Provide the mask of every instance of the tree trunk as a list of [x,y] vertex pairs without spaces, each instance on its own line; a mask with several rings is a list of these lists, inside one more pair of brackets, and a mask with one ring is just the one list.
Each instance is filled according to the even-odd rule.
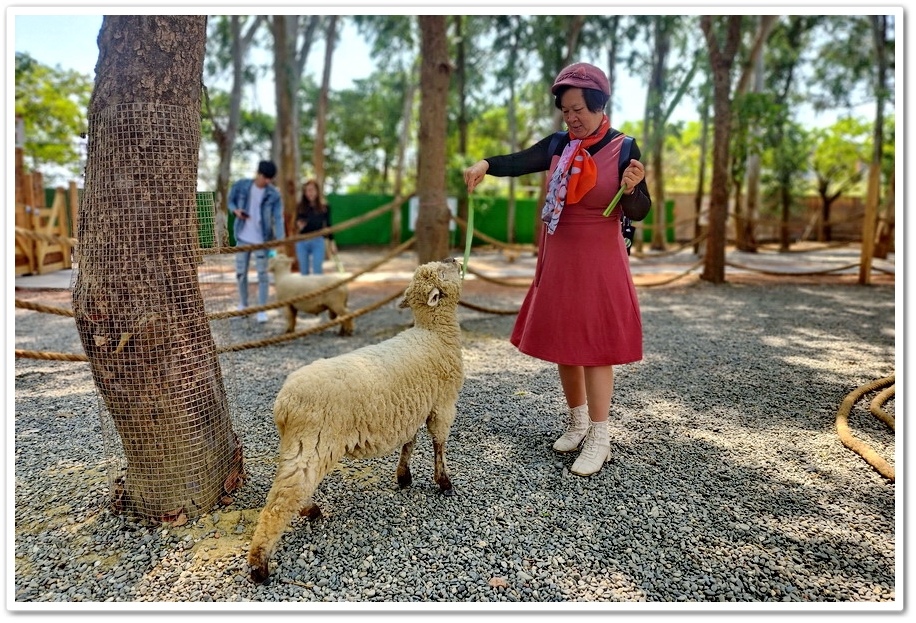
[[75,321],[96,384],[120,438],[127,464],[125,473],[111,484],[115,510],[132,510],[152,520],[171,521],[183,514],[192,518],[208,511],[223,494],[237,487],[243,477],[242,451],[231,424],[221,371],[198,282],[197,268],[200,258],[197,239],[196,182],[200,136],[201,85],[207,16],[117,16],[105,16],[101,27],[95,87],[89,108],[89,135],[85,187],[78,218],[78,273],[72,296]]
[[888,254],[893,247],[893,237],[895,225],[895,173],[896,169],[892,169],[885,198],[884,214],[878,225],[878,232],[874,256],[883,259],[887,259]]
[[444,259],[449,253],[449,234],[450,212],[447,204],[446,173],[447,103],[450,77],[452,66],[449,60],[446,17],[439,15],[422,15],[418,17],[421,33],[421,74],[420,85],[421,99],[419,133],[417,186],[418,190],[419,210],[416,226],[416,250],[419,264]]
[[652,58],[652,70],[649,83],[647,102],[647,118],[650,122],[646,132],[649,140],[646,144],[649,152],[652,190],[652,196],[657,207],[654,211],[651,250],[662,251],[666,248],[666,212],[665,208],[663,155],[666,120],[664,114],[664,100],[667,89],[667,59],[670,49],[670,16],[653,16],[654,48]]
[[[705,228],[702,224],[704,219],[702,215],[703,204],[703,200],[705,193],[705,174],[708,144],[709,104],[709,93],[707,87],[704,91],[701,107],[701,127],[699,167],[699,171],[695,201],[695,218],[694,237],[699,238]],[[699,255],[701,241],[698,240],[694,245],[693,252]]]
[[[737,241],[737,248],[746,252],[757,252],[757,244],[755,232],[759,209],[760,197],[761,157],[758,151],[748,154],[746,169],[746,187],[743,213],[744,217]],[[764,65],[763,58],[764,44],[754,49],[753,67],[754,67],[752,92],[757,93],[763,92],[764,86]],[[749,129],[755,136],[761,133],[761,128],[755,127]]]
[[791,210],[792,197],[790,191],[790,184],[787,182],[780,185],[780,203],[781,207],[780,230],[780,243],[779,252],[787,252],[790,250],[791,241],[789,225]]
[[[417,89],[416,78],[415,79],[417,62],[416,59],[410,69],[404,72],[405,86],[402,112],[401,129],[397,149],[397,163],[395,171],[394,188],[394,197],[403,197],[403,186],[406,152],[410,142],[415,94]],[[401,232],[402,226],[401,209],[398,205],[392,212],[391,246],[396,248],[401,242]]]
[[873,28],[873,43],[875,51],[876,69],[876,109],[873,136],[873,153],[868,176],[865,215],[863,220],[862,241],[858,282],[861,286],[871,284],[871,268],[875,244],[880,196],[880,171],[883,154],[883,143],[884,104],[886,96],[886,83],[887,63],[885,52],[887,20],[886,16],[871,16]]
[[[245,57],[254,35],[264,20],[264,16],[256,16],[243,35],[241,16],[234,15],[229,17],[230,41],[230,52],[232,75],[232,83],[230,89],[230,106],[225,127],[220,126],[219,121],[212,114],[210,117],[213,127],[212,137],[217,146],[219,161],[216,188],[217,203],[216,209],[219,220],[219,233],[228,225],[228,193],[230,185],[231,162],[241,118],[241,100],[244,81]],[[228,246],[228,239],[220,238],[220,246]],[[228,236],[228,230],[224,233]]]
[[[298,194],[298,133],[294,131],[297,126],[294,117],[297,116],[295,74],[294,41],[291,45],[286,15],[273,15],[272,20],[272,30],[274,41],[274,56],[273,65],[275,77],[276,121],[277,176],[275,182],[283,200],[285,232],[293,232]],[[290,243],[285,245],[285,252],[289,257],[296,258],[295,245]]]
[[[456,86],[458,101],[458,155],[465,159],[467,155],[468,133],[469,123],[467,112],[467,97],[466,80],[467,70],[466,51],[467,47],[464,34],[465,21],[467,16],[455,15],[453,19],[455,34],[456,60],[455,67]],[[468,221],[469,199],[466,186],[462,185],[459,190],[457,209],[457,216],[465,221]],[[464,248],[468,236],[472,236],[474,233],[460,229],[459,247]],[[510,229],[509,236],[510,242],[512,233]]]
[[314,143],[313,164],[316,180],[320,188],[324,189],[325,167],[325,158],[324,154],[325,148],[326,121],[328,105],[332,62],[336,39],[336,32],[337,16],[330,16],[326,32],[326,43],[322,81],[316,114],[316,127]]
[[718,44],[712,16],[703,15],[701,19],[701,25],[706,38],[710,56],[710,64],[714,82],[714,125],[713,170],[710,201],[709,227],[702,279],[718,284],[725,282],[726,223],[728,207],[728,172],[731,119],[731,70],[740,40],[742,16],[724,16],[717,19],[726,22],[727,32],[723,47]]

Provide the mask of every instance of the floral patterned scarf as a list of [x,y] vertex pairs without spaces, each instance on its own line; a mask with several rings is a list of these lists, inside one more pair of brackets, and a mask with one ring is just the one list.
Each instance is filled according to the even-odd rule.
[[553,234],[566,202],[576,203],[597,184],[597,167],[586,149],[601,140],[610,128],[609,119],[605,114],[596,132],[584,139],[571,139],[564,149],[548,184],[545,204],[542,209],[541,220],[547,224],[548,233]]

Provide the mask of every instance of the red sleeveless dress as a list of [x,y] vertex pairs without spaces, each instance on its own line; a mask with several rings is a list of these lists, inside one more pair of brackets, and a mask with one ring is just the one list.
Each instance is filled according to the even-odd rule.
[[[641,315],[620,225],[622,210],[619,203],[608,218],[602,215],[619,188],[618,158],[623,138],[621,134],[593,155],[598,171],[598,183],[577,203],[565,205],[554,233],[547,234],[546,226],[542,225],[534,280],[520,309],[510,340],[522,353],[550,362],[567,365],[600,366],[624,364],[641,360],[643,355]],[[551,173],[560,157],[554,156],[551,165]]]

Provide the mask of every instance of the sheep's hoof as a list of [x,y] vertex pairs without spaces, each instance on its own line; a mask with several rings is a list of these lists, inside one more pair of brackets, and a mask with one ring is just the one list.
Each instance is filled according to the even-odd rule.
[[299,515],[308,519],[309,520],[314,520],[321,519],[323,516],[320,508],[315,504],[307,506],[299,510]]
[[252,568],[250,576],[253,582],[257,584],[267,584],[269,579],[269,573],[266,565],[262,566],[257,566]]
[[409,472],[405,474],[397,476],[397,482],[400,489],[404,489],[410,487],[412,483],[412,476]]
[[451,484],[451,482],[447,482],[445,483],[440,483],[440,493],[445,496],[452,496],[456,494],[455,490]]

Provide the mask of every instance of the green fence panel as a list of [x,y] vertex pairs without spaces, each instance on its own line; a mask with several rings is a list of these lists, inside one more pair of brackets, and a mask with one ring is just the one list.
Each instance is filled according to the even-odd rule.
[[[341,231],[334,234],[335,240],[339,247],[358,245],[387,245],[391,243],[392,212],[387,212],[372,219]],[[350,194],[344,195],[330,194],[326,199],[331,208],[332,224],[337,225],[376,209],[393,201],[394,197],[389,195],[361,194]]]
[[[674,210],[675,204],[675,200],[665,200],[665,238],[666,242],[671,243],[675,241]],[[657,225],[658,210],[653,207],[644,222],[647,224]],[[653,230],[648,228],[643,228],[643,241],[649,243],[652,241],[652,236]]]
[[[470,205],[474,210],[474,229],[481,233],[503,242],[508,241],[508,199],[504,197],[494,197],[483,196],[473,197]],[[536,222],[535,215],[537,211],[535,199],[516,199],[515,206],[515,243],[525,244],[533,242]],[[475,239],[474,244],[485,244],[479,239]]]

